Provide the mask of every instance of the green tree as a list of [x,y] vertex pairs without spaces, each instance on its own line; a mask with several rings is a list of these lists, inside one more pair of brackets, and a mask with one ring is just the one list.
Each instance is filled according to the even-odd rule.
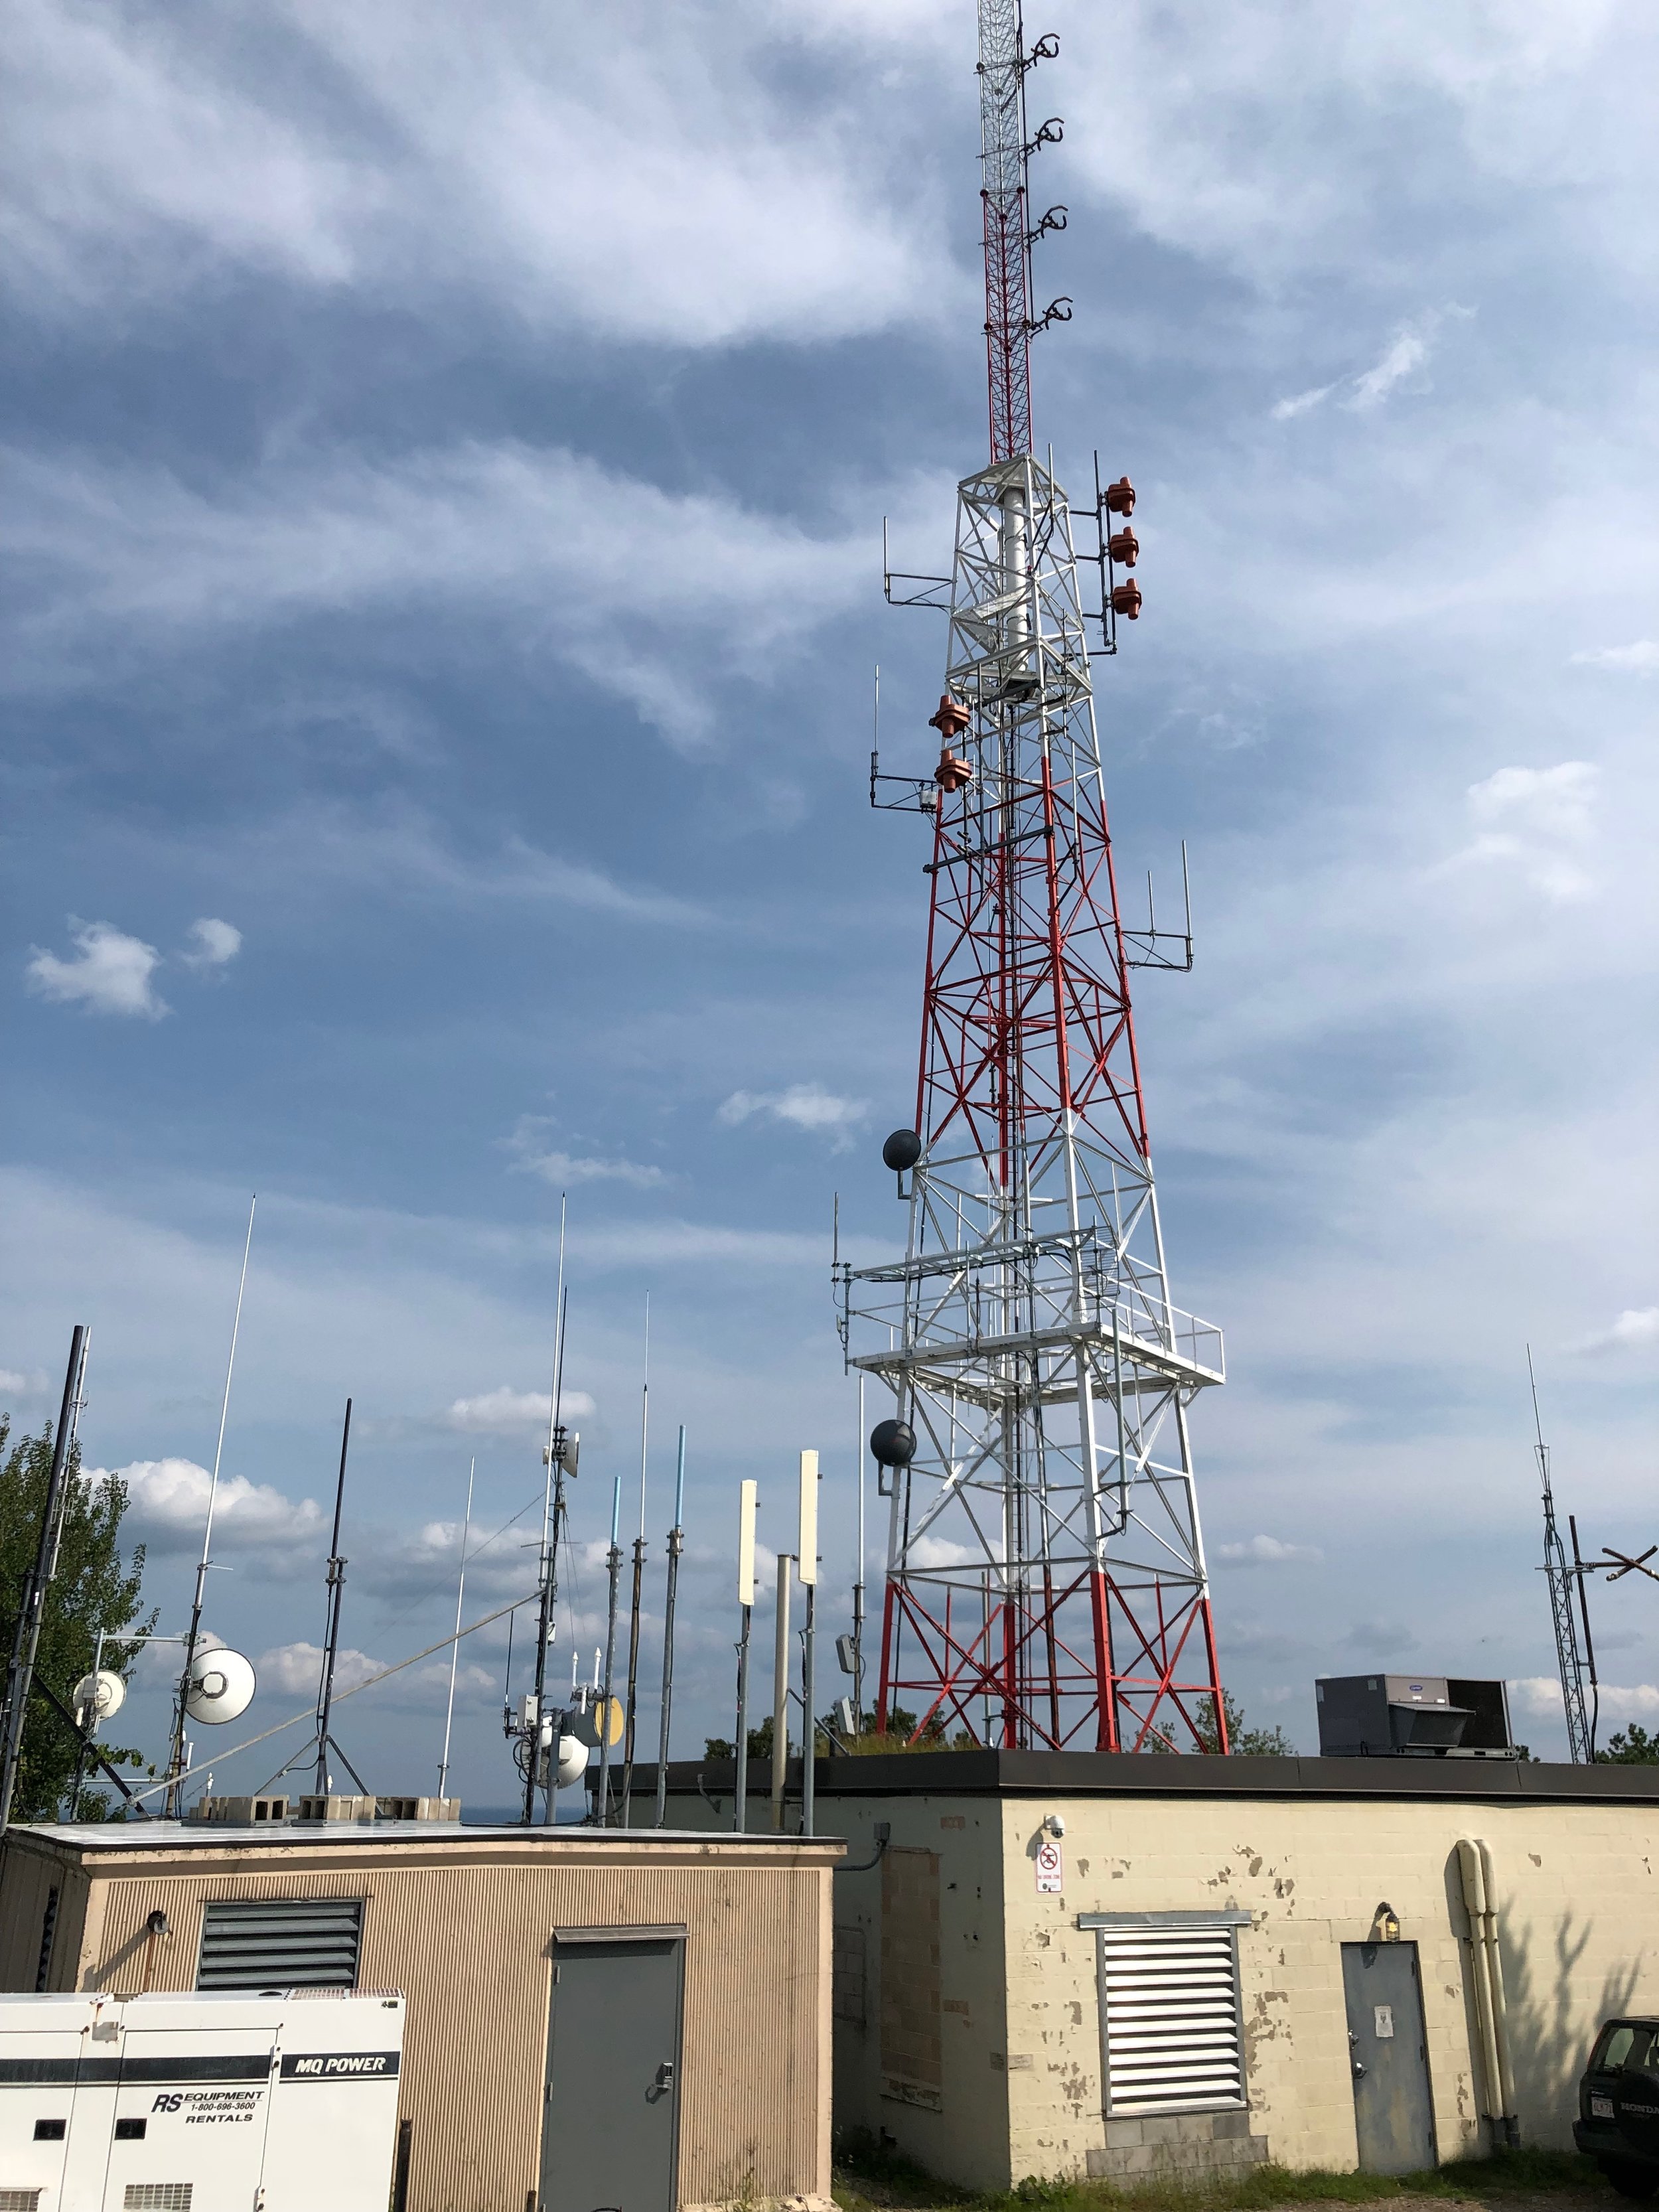
[[1596,1754],[1599,1763],[1659,1764],[1659,1731],[1650,1734],[1638,1723],[1631,1723],[1626,1729],[1615,1733]]
[[[144,1547],[137,1547],[124,1563],[119,1543],[120,1524],[129,1500],[126,1485],[112,1474],[93,1485],[81,1480],[78,1445],[71,1452],[57,1576],[48,1594],[34,1675],[67,1704],[74,1684],[93,1667],[98,1630],[106,1631],[102,1665],[125,1678],[138,1647],[133,1638],[154,1627],[155,1613],[140,1621]],[[53,1424],[10,1445],[10,1417],[0,1414],[0,1666],[10,1650],[18,1606],[38,1549],[52,1453]],[[13,1813],[20,1821],[52,1817],[67,1793],[77,1756],[75,1738],[36,1690],[27,1719]],[[107,1796],[88,1790],[80,1798],[82,1817],[107,1818],[112,1808]],[[142,1755],[131,1748],[100,1747],[112,1764],[142,1766]]]
[[[1267,1729],[1246,1727],[1243,1711],[1233,1696],[1224,1688],[1222,1693],[1230,1750],[1236,1756],[1296,1757],[1296,1750],[1281,1725]],[[1204,1712],[1195,1726],[1201,1751],[1212,1755],[1219,1751],[1218,1734],[1215,1723],[1212,1701],[1206,1700]]]

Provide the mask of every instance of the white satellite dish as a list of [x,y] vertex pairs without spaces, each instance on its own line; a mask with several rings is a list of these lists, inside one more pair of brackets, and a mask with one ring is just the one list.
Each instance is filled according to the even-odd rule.
[[245,1712],[254,1695],[257,1684],[254,1668],[247,1657],[227,1648],[219,1647],[198,1654],[186,1679],[185,1711],[191,1719],[201,1723],[214,1724],[234,1721]]
[[589,1746],[580,1738],[568,1734],[559,1738],[557,1774],[556,1780],[558,1788],[569,1788],[580,1781],[586,1770],[589,1759]]
[[72,1693],[72,1705],[89,1720],[101,1722],[112,1717],[125,1703],[127,1686],[119,1675],[106,1669],[83,1676],[76,1684]]

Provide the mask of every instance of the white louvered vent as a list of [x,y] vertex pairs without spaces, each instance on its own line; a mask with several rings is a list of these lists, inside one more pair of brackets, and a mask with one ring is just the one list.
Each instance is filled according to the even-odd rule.
[[38,2212],[42,2191],[40,2188],[0,2187],[0,2212]]
[[1108,2082],[1107,2112],[1113,2116],[1239,2107],[1245,2102],[1234,1931],[1231,1926],[1162,1929],[1141,1926],[1099,1929]]
[[191,2212],[193,2184],[188,2182],[128,2184],[125,2191],[124,2212]]

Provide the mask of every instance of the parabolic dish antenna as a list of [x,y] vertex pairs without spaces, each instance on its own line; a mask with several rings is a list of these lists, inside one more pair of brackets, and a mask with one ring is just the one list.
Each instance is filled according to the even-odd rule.
[[576,1736],[563,1734],[559,1740],[556,1781],[558,1788],[569,1788],[580,1780],[588,1765],[590,1747]]
[[185,1710],[190,1718],[200,1723],[215,1724],[234,1721],[246,1711],[254,1695],[257,1685],[254,1668],[246,1656],[225,1647],[199,1653],[191,1666],[186,1683]]
[[72,1692],[72,1704],[76,1710],[100,1722],[109,1718],[121,1708],[126,1694],[126,1685],[119,1675],[106,1669],[82,1677]]

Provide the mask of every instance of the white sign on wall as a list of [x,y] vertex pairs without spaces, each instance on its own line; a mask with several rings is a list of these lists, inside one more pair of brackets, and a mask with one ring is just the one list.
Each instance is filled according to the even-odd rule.
[[1039,1842],[1036,1856],[1036,1888],[1039,1893],[1060,1893],[1063,1889],[1063,1862],[1060,1844],[1056,1839],[1044,1835]]
[[1391,2005],[1376,2005],[1374,2008],[1374,2032],[1377,2039],[1394,2039],[1395,2032]]

